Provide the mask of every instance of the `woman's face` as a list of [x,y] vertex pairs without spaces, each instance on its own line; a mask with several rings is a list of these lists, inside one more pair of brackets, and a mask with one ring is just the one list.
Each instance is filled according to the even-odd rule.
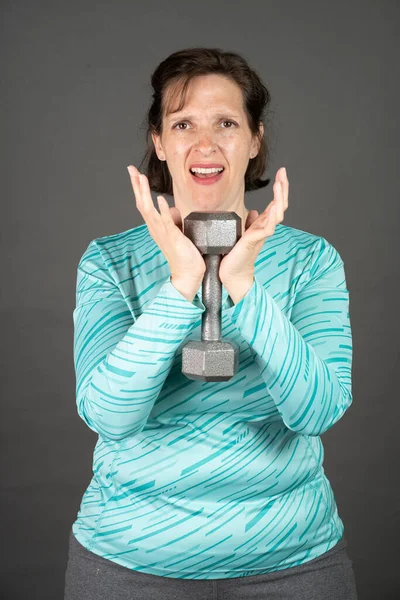
[[[259,148],[259,140],[251,134],[243,107],[243,98],[241,89],[235,82],[219,75],[211,74],[194,78],[187,89],[186,104],[179,113],[172,113],[163,117],[163,136],[152,136],[158,158],[166,160],[172,179],[175,206],[180,210],[182,219],[193,210],[208,211],[218,210],[225,211],[233,210],[242,217],[249,211],[244,211],[244,177],[250,157],[256,156]],[[225,168],[218,181],[209,185],[200,185],[190,172],[190,166],[197,163],[218,164]],[[179,96],[174,102],[171,110],[178,106]],[[259,128],[263,134],[262,122]]]

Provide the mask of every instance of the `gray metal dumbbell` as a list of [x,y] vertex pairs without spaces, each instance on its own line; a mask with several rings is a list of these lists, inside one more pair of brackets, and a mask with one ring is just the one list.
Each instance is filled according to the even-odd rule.
[[202,301],[206,308],[202,315],[201,341],[190,340],[182,349],[182,372],[188,379],[207,381],[225,381],[230,379],[237,371],[239,359],[239,348],[237,344],[227,341],[221,341],[221,315],[222,283],[219,277],[219,267],[223,254],[227,254],[237,242],[241,236],[241,218],[234,212],[192,212],[184,218],[184,233],[194,244],[202,254],[206,265],[206,270],[202,284]]

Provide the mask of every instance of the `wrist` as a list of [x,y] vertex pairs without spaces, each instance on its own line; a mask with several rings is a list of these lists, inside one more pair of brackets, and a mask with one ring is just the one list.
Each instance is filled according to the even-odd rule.
[[192,302],[201,284],[202,280],[193,279],[185,278],[180,278],[172,276],[170,278],[171,283],[188,301]]
[[237,278],[234,280],[225,280],[222,282],[232,300],[235,305],[239,303],[246,294],[248,293],[254,282],[254,275],[249,275],[249,276]]

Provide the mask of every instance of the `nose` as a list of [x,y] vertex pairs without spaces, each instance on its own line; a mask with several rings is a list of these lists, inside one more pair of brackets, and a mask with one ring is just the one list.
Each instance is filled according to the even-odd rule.
[[216,144],[212,136],[208,135],[209,136],[203,136],[195,143],[195,147],[197,151],[201,153],[206,155],[216,150]]
[[216,143],[216,134],[212,127],[209,127],[200,129],[197,136],[197,141],[195,141],[195,148],[203,153],[208,153],[216,149],[217,144]]

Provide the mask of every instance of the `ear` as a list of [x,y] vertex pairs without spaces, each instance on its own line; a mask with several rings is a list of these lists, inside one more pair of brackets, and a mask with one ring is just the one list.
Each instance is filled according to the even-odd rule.
[[259,127],[259,136],[254,136],[253,140],[252,149],[252,154],[253,152],[255,157],[258,153],[260,148],[261,143],[260,141],[264,134],[264,126],[262,122],[260,120]]
[[151,134],[156,154],[160,160],[162,160],[160,156],[164,154],[162,148],[160,141],[160,136],[159,136],[153,132]]

